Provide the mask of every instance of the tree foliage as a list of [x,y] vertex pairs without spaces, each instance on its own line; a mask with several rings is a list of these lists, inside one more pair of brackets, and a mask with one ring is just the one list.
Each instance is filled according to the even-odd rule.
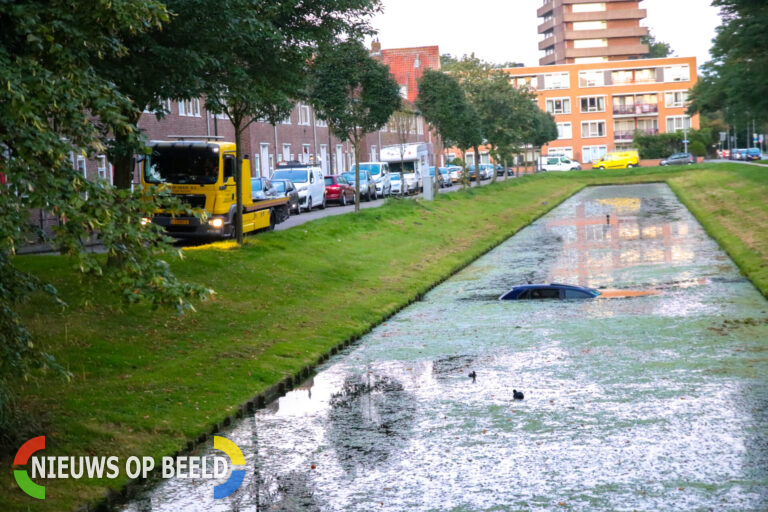
[[703,65],[700,78],[691,95],[690,112],[710,113],[719,111],[723,113],[725,120],[732,124],[737,121],[752,119],[762,123],[768,121],[768,33],[768,3],[758,0],[713,0],[713,5],[721,8],[722,25],[718,27],[711,51],[712,60]]
[[[355,40],[347,40],[325,47],[316,55],[311,68],[311,87],[309,96],[318,117],[328,122],[330,130],[342,141],[349,141],[353,144],[355,152],[355,162],[360,162],[360,146],[366,134],[377,130],[386,124],[390,117],[402,105],[398,84],[391,76],[387,67],[371,57],[363,44]],[[359,211],[360,192],[359,187],[359,166],[355,165],[355,183],[356,193],[355,212]]]
[[642,37],[641,42],[649,46],[649,52],[643,58],[664,58],[669,56],[673,53],[670,44],[661,41],[657,41],[655,37],[651,34]]
[[[638,148],[641,159],[652,159],[665,158],[674,153],[682,152],[684,149],[684,131],[676,131],[676,132],[647,135],[640,132],[636,132],[634,138],[634,145]],[[697,156],[701,156],[714,147],[714,138],[718,135],[708,128],[703,128],[699,130],[688,130],[687,135],[690,142],[689,147],[689,151]],[[695,147],[699,149],[703,148],[703,152],[701,155],[694,152]]]

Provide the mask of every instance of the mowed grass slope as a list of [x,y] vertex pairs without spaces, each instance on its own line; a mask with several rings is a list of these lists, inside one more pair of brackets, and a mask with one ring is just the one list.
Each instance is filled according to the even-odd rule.
[[[380,208],[318,220],[293,229],[251,236],[241,249],[227,244],[185,251],[185,259],[173,265],[181,277],[216,289],[216,300],[198,305],[198,312],[180,317],[172,311],[123,306],[112,293],[80,283],[67,258],[48,256],[18,257],[18,264],[55,283],[70,307],[62,312],[41,296],[24,307],[23,314],[38,342],[75,375],[71,383],[44,376],[17,386],[27,413],[41,423],[46,439],[45,455],[118,455],[123,462],[130,455],[162,457],[173,453],[261,391],[295,373],[349,337],[363,333],[409,301],[587,185],[666,180],[709,231],[721,243],[764,294],[768,294],[768,204],[768,169],[731,164],[680,169],[648,169],[540,174],[463,192],[442,195],[434,202],[392,200]],[[65,510],[99,499],[107,486],[116,489],[126,482],[123,471],[119,480],[46,480],[46,501],[32,499],[16,488],[11,469],[12,455],[2,458],[0,510]]]

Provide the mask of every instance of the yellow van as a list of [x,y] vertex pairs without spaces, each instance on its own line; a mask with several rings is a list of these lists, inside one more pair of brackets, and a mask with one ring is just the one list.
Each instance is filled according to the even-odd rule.
[[594,169],[608,169],[631,168],[639,166],[639,156],[637,151],[631,151],[611,152],[607,153],[601,158],[593,162],[592,167]]

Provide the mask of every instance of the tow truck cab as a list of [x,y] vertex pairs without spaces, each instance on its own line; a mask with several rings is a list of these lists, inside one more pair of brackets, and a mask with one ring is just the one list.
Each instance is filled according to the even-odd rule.
[[[236,159],[235,144],[228,142],[194,141],[182,141],[164,142],[154,141],[149,144],[150,154],[138,160],[142,186],[148,191],[152,186],[164,185],[184,203],[192,207],[204,209],[208,214],[203,220],[193,216],[175,216],[159,210],[151,221],[165,228],[169,235],[179,238],[226,238],[234,235],[234,220],[236,209]],[[287,218],[289,214],[288,199],[284,198],[257,201],[252,194],[250,162],[247,158],[242,161],[241,177],[243,204],[243,234],[271,227]]]

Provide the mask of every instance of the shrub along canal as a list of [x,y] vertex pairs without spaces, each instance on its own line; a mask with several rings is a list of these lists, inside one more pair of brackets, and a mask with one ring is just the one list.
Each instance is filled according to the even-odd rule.
[[[223,434],[239,445],[246,457],[246,480],[233,496],[212,502],[213,486],[222,481],[178,479],[162,481],[128,504],[124,510],[284,510],[288,511],[517,510],[765,510],[768,506],[768,356],[768,304],[664,184],[587,188],[430,292],[424,300],[410,306],[319,369],[314,378]],[[575,301],[497,301],[497,297],[512,286],[530,281],[571,283],[599,288],[659,291],[655,295]],[[513,388],[525,392],[524,401],[513,401]],[[476,383],[467,375],[476,371]]]

